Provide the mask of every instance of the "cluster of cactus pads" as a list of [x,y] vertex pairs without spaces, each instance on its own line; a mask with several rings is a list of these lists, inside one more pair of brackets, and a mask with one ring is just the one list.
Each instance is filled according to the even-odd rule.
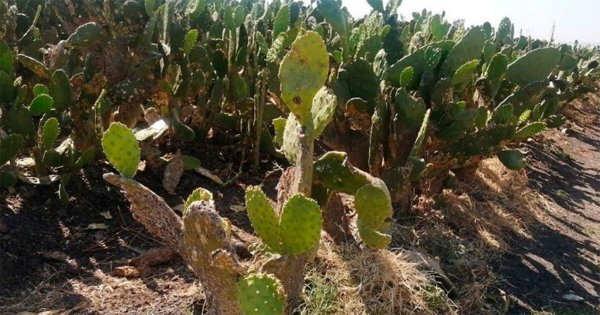
[[[444,15],[416,11],[410,20],[401,19],[396,13],[401,1],[366,1],[374,10],[362,19],[352,18],[338,0],[321,0],[305,5],[298,1],[203,0],[27,1],[0,0],[0,187],[11,187],[20,182],[39,185],[58,184],[59,198],[68,203],[67,187],[73,174],[95,161],[100,150],[120,175],[106,174],[104,179],[122,188],[130,200],[135,217],[153,233],[171,245],[195,271],[207,290],[208,306],[217,314],[278,314],[294,310],[303,286],[304,267],[314,256],[324,230],[331,235],[330,226],[343,226],[344,239],[355,240],[367,250],[382,250],[391,244],[394,221],[420,194],[436,194],[456,171],[474,170],[482,159],[496,156],[509,170],[523,169],[526,159],[516,146],[546,129],[558,127],[566,120],[561,114],[562,105],[592,90],[600,74],[600,48],[561,44],[514,35],[514,26],[507,17],[495,28],[488,23],[470,27],[446,21]],[[201,159],[187,154],[195,144],[222,136],[240,143],[239,159],[257,168],[265,157],[291,165],[282,174],[275,203],[257,186],[246,190],[246,211],[265,254],[276,257],[259,266],[238,258],[232,247],[233,226],[218,213],[211,193],[199,187],[186,201],[182,219],[160,197],[133,179],[143,161],[147,169],[164,170],[163,187],[173,194],[184,171],[196,170],[221,185],[228,184],[201,167]],[[351,199],[354,212],[332,214],[331,206],[343,196]]]

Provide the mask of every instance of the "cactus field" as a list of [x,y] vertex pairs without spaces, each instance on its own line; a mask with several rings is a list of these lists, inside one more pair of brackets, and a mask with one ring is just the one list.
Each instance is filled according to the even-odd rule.
[[519,33],[508,16],[498,24],[469,25],[426,10],[403,17],[397,12],[403,1],[362,0],[373,9],[364,17],[353,17],[339,0],[292,1],[288,0],[0,0],[0,314],[316,314],[600,314],[600,46],[561,43]]

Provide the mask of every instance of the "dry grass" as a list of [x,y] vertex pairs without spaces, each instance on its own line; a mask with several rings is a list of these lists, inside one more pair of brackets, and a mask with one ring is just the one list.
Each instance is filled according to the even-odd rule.
[[[92,273],[73,278],[62,280],[50,278],[22,296],[0,301],[0,314],[37,314],[41,312],[49,312],[43,314],[155,314],[158,310],[163,314],[187,314],[192,305],[200,296],[199,286],[191,281],[193,277],[186,267],[178,264],[176,269],[169,267],[161,267],[157,269],[153,273],[141,278],[130,279],[115,277],[98,269]],[[57,279],[63,277],[60,272],[54,275]]]
[[490,266],[491,261],[510,249],[507,243],[508,238],[512,236],[530,238],[529,225],[544,218],[539,211],[541,200],[528,186],[526,173],[509,171],[496,159],[484,160],[474,175],[468,178],[461,178],[455,190],[445,190],[438,196],[428,199],[422,199],[417,206],[421,214],[415,218],[408,218],[399,226],[394,239],[395,245],[415,248],[428,253],[438,259],[444,271],[457,287],[453,300],[460,314],[496,314],[506,303],[504,293],[497,289],[498,280]]
[[438,314],[452,312],[446,304],[445,294],[436,288],[434,281],[431,275],[419,269],[419,265],[408,262],[407,254],[401,251],[381,250],[377,251],[365,250],[355,245],[345,245],[337,246],[324,241],[319,251],[317,261],[308,274],[308,284],[305,295],[306,304],[301,308],[301,314]]
[[[528,224],[540,220],[538,198],[527,187],[526,173],[507,171],[495,158],[483,162],[478,171],[471,178],[463,178],[455,190],[447,190],[435,198],[420,200],[419,205],[421,214],[414,218],[402,218],[395,227],[393,248],[403,249],[374,251],[361,249],[357,244],[334,245],[327,240],[323,241],[315,261],[308,269],[306,278],[305,303],[299,310],[302,315],[336,314],[494,314],[505,305],[505,296],[496,288],[497,280],[489,264],[498,255],[508,250],[507,237],[511,235],[529,238]],[[151,313],[186,314],[193,303],[199,299],[201,290],[184,266],[180,266],[177,271],[164,266],[159,273],[140,279],[116,278],[97,270],[92,274],[63,281],[50,281],[19,301],[2,301],[16,304],[0,307],[0,313],[15,314],[21,311],[40,311],[66,307],[69,298],[75,296],[82,301],[70,305],[84,306],[85,311],[106,314],[118,314],[128,312],[134,314]],[[409,250],[416,250],[427,253],[439,262],[443,270],[456,287],[451,300],[431,272],[419,265],[410,262]]]

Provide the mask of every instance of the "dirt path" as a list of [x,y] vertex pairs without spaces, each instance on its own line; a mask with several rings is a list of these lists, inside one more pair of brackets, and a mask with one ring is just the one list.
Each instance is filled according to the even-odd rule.
[[[533,241],[525,239],[514,239],[511,243],[511,250],[501,258],[496,269],[503,281],[503,288],[513,299],[509,314],[529,314],[532,310],[546,311],[550,314],[600,314],[600,109],[578,104],[570,111],[572,120],[565,132],[551,131],[543,135],[544,142],[531,142],[524,147],[529,153],[530,161],[528,171],[531,187],[540,193],[543,200],[543,221],[532,227]],[[565,296],[571,294],[570,299]]]

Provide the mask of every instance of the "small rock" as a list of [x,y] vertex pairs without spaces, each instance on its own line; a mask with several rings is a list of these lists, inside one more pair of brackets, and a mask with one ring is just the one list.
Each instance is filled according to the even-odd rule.
[[584,301],[584,298],[575,294],[571,293],[567,293],[569,294],[564,294],[562,297],[564,300],[573,301],[579,302]]
[[65,269],[66,272],[71,273],[77,273],[79,272],[81,268],[77,260],[75,259],[70,259],[66,261]]

